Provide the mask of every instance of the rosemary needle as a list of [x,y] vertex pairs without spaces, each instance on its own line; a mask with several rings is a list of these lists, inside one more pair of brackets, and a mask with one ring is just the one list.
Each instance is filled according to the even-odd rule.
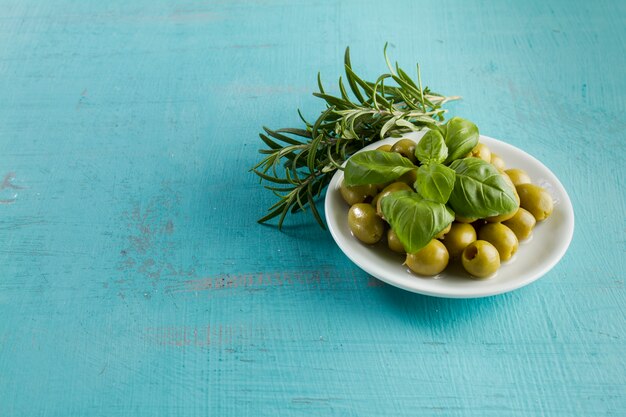
[[427,87],[423,87],[418,65],[418,80],[416,84],[398,64],[393,67],[388,58],[385,44],[384,55],[388,70],[373,82],[365,81],[354,72],[347,47],[344,58],[345,79],[352,94],[351,98],[341,76],[338,83],[340,95],[336,96],[327,93],[323,86],[319,72],[317,79],[319,91],[312,94],[326,102],[326,108],[313,123],[308,122],[298,110],[305,128],[285,128],[274,130],[264,127],[264,132],[259,135],[266,147],[258,151],[264,156],[251,170],[265,183],[264,187],[276,196],[277,200],[257,222],[262,223],[278,217],[277,228],[281,228],[287,215],[310,207],[312,214],[321,227],[326,227],[315,205],[316,198],[320,196],[330,181],[334,173],[349,156],[371,143],[388,136],[397,136],[443,122],[446,111],[442,107],[446,102],[460,98],[456,96],[448,97],[433,92]]

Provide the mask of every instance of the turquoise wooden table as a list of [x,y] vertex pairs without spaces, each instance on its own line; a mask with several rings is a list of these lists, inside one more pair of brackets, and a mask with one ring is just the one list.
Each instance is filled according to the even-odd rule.
[[[449,0],[437,3],[398,1],[386,8],[373,1],[318,2],[262,1],[1,1],[0,6],[0,395],[0,416],[417,416],[617,416],[626,413],[625,279],[626,35],[626,2],[557,1],[497,2]],[[409,68],[420,61],[423,78],[434,90],[464,96],[450,111],[474,121],[485,135],[500,138],[532,153],[556,173],[569,192],[577,218],[574,240],[567,254],[553,270],[532,285],[504,295],[472,300],[439,299],[413,294],[382,284],[353,265],[308,213],[289,218],[283,231],[254,222],[274,200],[247,170],[258,160],[260,127],[298,126],[297,108],[316,116],[323,104],[312,96],[318,69],[329,83],[341,74],[344,47],[351,46],[354,66],[369,77],[385,71],[381,47],[389,40],[391,56]]]

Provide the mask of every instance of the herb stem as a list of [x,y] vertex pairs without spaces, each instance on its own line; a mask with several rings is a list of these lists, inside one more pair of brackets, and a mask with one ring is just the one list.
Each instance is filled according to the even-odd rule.
[[[351,155],[380,138],[388,136],[396,137],[408,132],[442,124],[446,110],[442,108],[443,104],[461,98],[457,96],[446,96],[433,92],[427,87],[423,88],[419,66],[417,84],[396,64],[395,71],[390,63],[385,44],[384,55],[389,71],[378,77],[375,82],[365,81],[353,71],[348,47],[344,55],[345,79],[354,98],[351,98],[343,83],[343,76],[339,80],[340,96],[333,96],[324,89],[319,72],[317,78],[319,92],[313,94],[325,101],[327,107],[311,125],[298,110],[298,114],[305,124],[305,128],[285,128],[274,130],[267,128],[259,135],[267,148],[258,151],[264,156],[251,170],[265,183],[264,187],[274,193],[278,199],[269,209],[267,214],[258,220],[261,224],[278,216],[278,229],[282,227],[287,213],[304,210],[309,206],[314,217],[321,227],[325,226],[315,206],[315,199],[320,196],[334,174]],[[395,81],[396,85],[387,84],[388,79]]]

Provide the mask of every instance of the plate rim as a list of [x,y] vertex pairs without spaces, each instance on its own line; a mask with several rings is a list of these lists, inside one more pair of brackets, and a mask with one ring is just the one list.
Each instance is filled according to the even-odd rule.
[[[415,280],[416,285],[406,285],[400,280],[396,280],[380,275],[339,243],[343,234],[340,234],[330,213],[332,209],[332,204],[338,194],[337,185],[343,178],[343,171],[337,170],[333,176],[327,188],[324,205],[326,222],[335,243],[350,260],[361,269],[370,275],[388,284],[408,291],[425,295],[446,298],[481,298],[510,292],[528,285],[542,277],[553,268],[563,257],[570,245],[573,237],[575,225],[575,217],[571,200],[564,186],[555,174],[543,163],[527,152],[507,142],[480,134],[480,140],[486,139],[486,143],[491,141],[500,146],[509,147],[525,159],[542,167],[551,176],[550,180],[564,198],[559,203],[563,208],[567,225],[565,239],[555,252],[546,262],[540,270],[521,279],[510,281],[491,290],[486,290],[477,286],[475,291],[459,290],[455,291],[453,287],[448,291],[433,291],[419,287],[419,279]],[[383,144],[396,141],[401,138],[386,138],[375,142],[361,149],[357,153],[372,149]],[[412,132],[401,136],[416,140],[420,139],[427,130]]]

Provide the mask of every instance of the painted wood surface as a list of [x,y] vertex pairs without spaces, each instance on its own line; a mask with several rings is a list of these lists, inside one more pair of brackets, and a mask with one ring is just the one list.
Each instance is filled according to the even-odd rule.
[[[397,1],[386,7],[375,1],[102,1],[1,0],[0,5],[0,323],[0,416],[440,416],[619,416],[626,411],[625,278],[626,5],[624,1],[455,1],[427,2]],[[299,124],[295,108],[315,116],[322,104],[311,96],[318,69],[328,83],[340,76],[343,48],[352,46],[354,66],[371,77],[384,70],[382,46],[391,41],[390,54],[408,68],[420,61],[424,80],[435,90],[465,97],[451,111],[477,122],[484,134],[503,139],[535,155],[561,178],[573,201],[577,219],[574,241],[564,259],[540,281],[510,294],[475,300],[447,300],[414,295],[382,284],[354,266],[307,214],[292,218],[283,232],[254,223],[273,199],[246,170],[256,161],[260,126],[282,127]]]

